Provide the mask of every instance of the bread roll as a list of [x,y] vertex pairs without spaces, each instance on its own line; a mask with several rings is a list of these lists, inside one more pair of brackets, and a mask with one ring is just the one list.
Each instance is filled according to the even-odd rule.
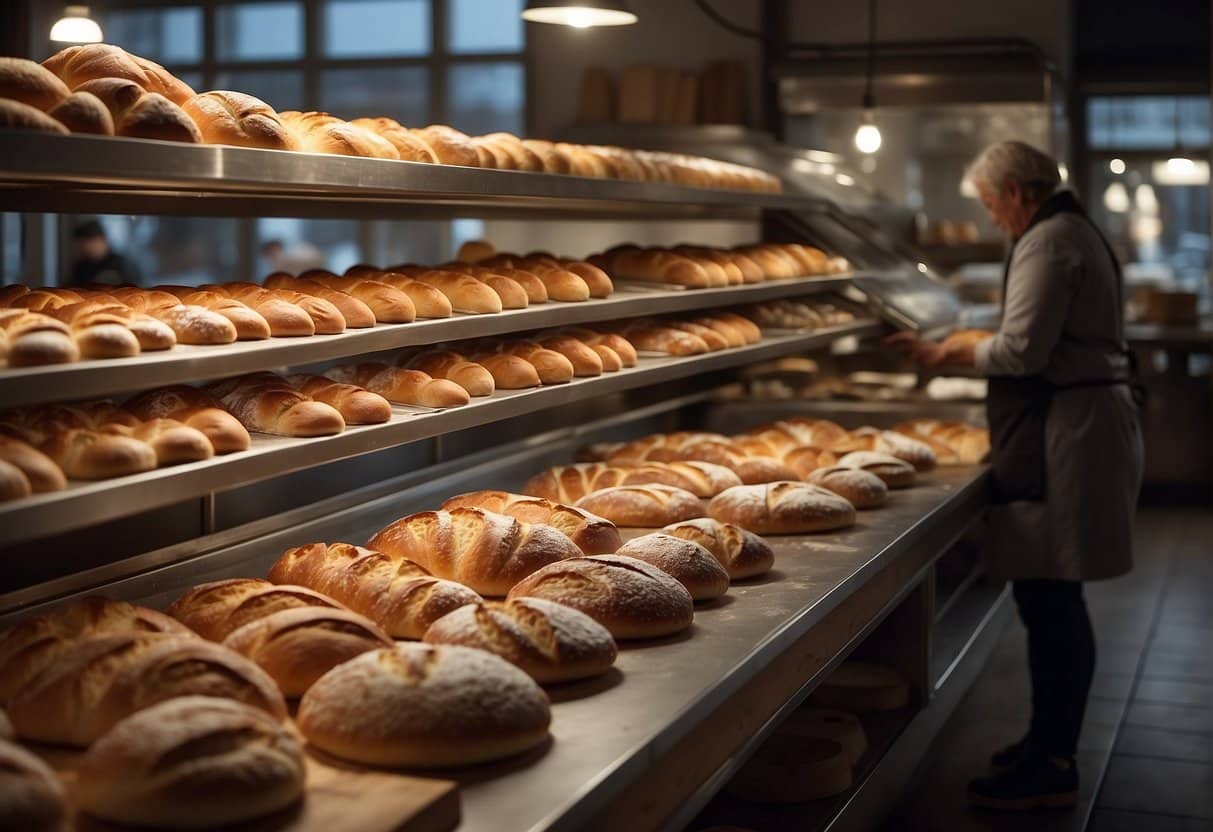
[[228,91],[211,91],[194,96],[181,106],[199,127],[203,141],[207,143],[276,150],[297,150],[301,147],[296,137],[282,122],[273,108],[259,99],[243,93]]
[[816,469],[808,476],[808,482],[825,488],[845,498],[857,509],[867,509],[881,506],[887,501],[888,488],[882,479],[874,473],[862,469],[839,465]]
[[[347,324],[345,317],[336,304],[326,298],[289,289],[282,288],[267,290],[253,283],[235,282],[218,287],[230,295],[246,302],[264,301],[273,298],[286,301],[300,308],[311,318],[315,334],[338,334],[345,331]],[[364,326],[371,326],[374,322],[374,314],[363,304],[350,297],[343,296],[345,300],[355,304],[359,314],[364,318],[357,322]],[[266,278],[267,282],[271,282],[282,273],[276,273]]]
[[45,112],[52,109],[69,97],[70,91],[61,79],[37,63],[23,58],[4,57],[0,59],[0,98],[15,100]]
[[158,93],[176,104],[181,105],[194,96],[194,91],[158,64],[144,58],[130,54],[118,47],[108,44],[98,43],[67,47],[44,61],[43,66],[61,78],[69,88],[75,90],[88,81],[99,78],[118,78],[134,82],[149,93]]
[[604,369],[602,360],[592,348],[575,338],[565,335],[546,336],[538,341],[541,346],[559,353],[569,360],[574,370],[574,375],[578,377],[595,377],[601,375]]
[[255,662],[275,681],[285,697],[300,697],[318,678],[333,667],[366,651],[394,645],[391,638],[372,621],[359,614],[341,609],[318,607],[300,607],[281,610],[252,621],[235,630],[224,639],[223,644]]
[[729,794],[747,801],[762,803],[800,803],[840,794],[851,788],[853,776],[849,756],[841,744],[835,740],[800,736],[788,736],[777,733],[765,741],[735,775],[725,788]]
[[444,125],[432,125],[428,127],[410,131],[416,136],[426,143],[441,164],[475,167],[479,167],[479,158],[475,147],[468,136],[454,129]]
[[154,419],[142,423],[132,428],[119,425],[106,425],[102,431],[128,436],[148,444],[155,454],[158,468],[208,459],[214,456],[214,449],[209,439],[199,430],[172,419]]
[[58,121],[73,133],[80,133],[111,136],[115,134],[115,126],[112,114],[99,98],[85,90],[73,93],[54,107],[48,110],[47,114]]
[[724,568],[731,580],[737,580],[759,576],[769,571],[774,566],[774,553],[771,547],[759,536],[735,524],[723,522],[710,518],[697,518],[669,525],[662,529],[664,533],[697,543],[711,553]]
[[68,809],[64,789],[58,777],[40,758],[13,742],[0,738],[0,828],[23,832],[61,832],[67,828]]
[[346,271],[346,278],[358,278],[387,285],[405,295],[412,303],[417,317],[428,318],[443,318],[450,317],[453,311],[450,300],[438,290],[403,274],[386,271],[363,265],[355,265]]
[[236,630],[249,623],[283,610],[312,607],[340,609],[341,605],[332,598],[303,586],[276,585],[259,578],[237,578],[205,583],[192,588],[176,600],[168,609],[168,614],[202,637],[214,641],[222,641]]
[[301,150],[308,152],[398,160],[400,156],[393,144],[375,133],[342,120],[324,112],[285,111],[278,114],[280,120],[295,137]]
[[900,489],[912,486],[917,478],[913,465],[905,461],[884,453],[869,451],[857,451],[843,455],[839,460],[836,467],[853,468],[875,474],[891,489]]
[[494,289],[470,275],[447,272],[431,269],[417,271],[412,277],[418,281],[436,288],[448,298],[454,311],[475,314],[489,314],[502,312],[503,306],[502,298]]
[[623,326],[620,334],[624,337],[639,351],[654,352],[677,356],[685,356],[703,354],[710,350],[708,344],[696,335],[664,326],[635,322]]
[[295,388],[315,401],[330,405],[339,412],[347,425],[378,424],[390,421],[392,414],[391,406],[387,399],[376,393],[364,389],[354,384],[339,382],[325,376],[298,374],[285,379]]
[[[484,353],[473,356],[473,361],[491,373],[495,388],[503,390],[524,389],[539,386],[542,377],[537,366],[527,359],[516,355],[500,353]],[[564,364],[547,362],[548,356],[539,356],[538,360],[543,364],[546,377],[552,380],[545,383],[559,383],[560,378],[567,382],[572,378],[571,366],[568,366],[567,378],[563,368],[568,360],[556,355]]]
[[465,606],[439,619],[425,634],[426,643],[473,647],[493,653],[519,667],[541,685],[565,682],[605,673],[614,663],[617,653],[615,641],[607,630],[587,615],[567,606],[538,598],[517,598],[503,603],[490,603]]
[[25,130],[46,133],[65,135],[69,133],[68,128],[54,118],[31,106],[20,102],[0,98],[0,129],[17,130]]
[[[503,344],[504,352],[509,356],[526,361],[533,367],[539,382],[546,385],[568,383],[577,373],[573,364],[565,355],[530,341],[516,341]],[[483,353],[472,357],[474,360],[491,369],[496,365],[508,366],[514,363],[491,353]],[[494,370],[497,386],[503,389],[517,389],[502,383],[503,370]],[[522,384],[523,380],[529,381],[529,374],[519,373],[517,384]]]
[[174,385],[138,394],[124,403],[123,408],[142,420],[161,418],[173,418],[202,432],[210,441],[216,454],[223,454],[247,450],[250,445],[249,433],[238,420],[220,407],[218,401],[203,391],[187,385]]
[[315,401],[293,388],[284,380],[269,373],[258,373],[212,384],[207,389],[249,430],[282,435],[307,437],[332,435],[343,431],[346,423],[340,413],[330,405]]
[[633,486],[616,486],[595,491],[577,500],[576,506],[607,519],[619,526],[654,528],[705,515],[702,501],[692,493],[679,488],[660,485],[637,485]]
[[631,539],[617,550],[617,554],[634,558],[655,566],[673,577],[686,588],[696,602],[714,599],[726,593],[729,586],[729,575],[715,557],[706,548],[691,540],[658,532]]
[[856,766],[868,748],[866,734],[860,720],[853,714],[846,711],[805,706],[795,709],[775,730],[781,735],[795,737],[807,737],[837,741],[843,748],[851,765]]
[[610,348],[601,344],[592,347],[602,363],[604,372],[611,373],[620,371],[623,367],[623,361],[619,354]]
[[758,534],[794,534],[838,529],[852,526],[855,521],[855,510],[851,504],[833,492],[820,487],[799,482],[784,481],[757,485],[744,485],[729,489],[711,500],[708,506],[708,514],[719,521],[733,523]]
[[264,340],[275,334],[268,321],[262,314],[239,300],[211,291],[183,291],[180,297],[184,304],[204,307],[228,319],[236,329],[238,340]]
[[482,598],[470,589],[452,581],[435,578],[419,565],[403,558],[393,558],[380,552],[344,543],[332,544],[316,543],[289,550],[274,564],[269,573],[270,579],[276,583],[295,583],[325,593],[375,622],[395,638],[420,639],[435,620],[465,605],[479,603]]
[[391,648],[366,653],[333,669],[314,684],[301,700],[296,724],[315,747],[342,758],[371,765],[398,767],[435,768],[486,762],[530,750],[545,742],[551,714],[547,696],[529,676],[504,660],[485,651],[448,645],[400,644]]
[[94,480],[106,479],[154,470],[157,464],[156,454],[148,444],[132,437],[111,435],[88,429],[67,429],[52,434],[40,445],[39,450],[51,459],[69,479]]
[[421,512],[400,519],[381,530],[367,543],[370,548],[394,557],[410,560],[420,565],[435,576],[457,581],[486,596],[504,596],[514,584],[545,565],[581,554],[580,549],[560,531],[548,526],[522,522],[510,517],[476,508],[458,508],[451,511]]
[[584,261],[565,259],[560,259],[558,262],[561,269],[582,279],[587,285],[592,298],[605,298],[611,295],[613,291],[613,282],[606,272],[594,264]]
[[243,822],[282,810],[300,800],[306,775],[302,747],[293,731],[263,711],[240,702],[207,696],[186,696],[162,702],[123,719],[93,745],[83,757],[77,773],[76,800],[81,810],[95,817],[120,824],[163,829],[208,829]]
[[448,511],[458,508],[472,507],[509,516],[526,523],[537,523],[551,526],[566,535],[586,555],[613,553],[623,543],[613,523],[581,509],[540,498],[500,491],[487,490],[468,493],[450,498],[443,503],[442,509]]
[[34,493],[42,493],[61,490],[66,487],[66,480],[63,473],[51,459],[27,443],[0,435],[0,459],[18,468],[28,480]]
[[260,708],[279,720],[286,716],[285,704],[273,681],[252,663],[227,648],[195,638],[155,635],[117,635],[94,638],[75,644],[58,657],[54,664],[22,687],[10,702],[9,713],[18,736],[28,740],[86,747],[127,716],[159,702],[185,695],[211,695],[235,699]]
[[28,478],[22,470],[15,465],[4,460],[0,460],[0,503],[30,496],[33,492],[32,486]]
[[437,379],[451,380],[460,386],[472,397],[490,396],[496,389],[494,376],[488,369],[477,363],[468,361],[460,354],[452,351],[430,350],[411,357],[408,361],[408,366],[424,372]]
[[159,93],[147,91],[136,82],[112,77],[101,77],[84,83],[75,88],[75,92],[87,92],[97,97],[109,110],[114,124],[114,135],[121,136],[198,144],[202,142],[202,136],[193,120],[175,103]]
[[169,326],[180,343],[193,345],[226,344],[235,342],[239,336],[234,324],[225,317],[204,307],[180,304],[175,306],[156,309],[148,313]]
[[896,671],[886,666],[855,660],[848,660],[841,665],[814,690],[808,701],[817,707],[830,708],[861,714],[896,710],[907,706],[910,701],[910,688],[905,679]]
[[570,606],[588,615],[602,625],[617,639],[655,638],[680,632],[691,625],[694,613],[692,597],[682,584],[660,569],[630,557],[614,555],[602,555],[576,558],[547,566],[522,581],[512,589],[508,600],[523,598],[539,598]]
[[405,161],[428,163],[437,163],[438,159],[428,144],[394,120],[388,117],[354,119],[350,123],[357,127],[370,131],[392,144],[397,150],[400,160]]
[[443,408],[460,406],[469,403],[470,397],[466,390],[448,379],[435,379],[423,371],[401,369],[378,363],[355,364],[329,368],[325,374],[329,378],[348,384],[356,384],[393,402],[426,407]]
[[494,256],[496,251],[492,243],[484,240],[471,240],[462,243],[456,255],[457,260],[464,263],[475,264]]
[[376,318],[374,311],[359,299],[339,289],[335,289],[309,279],[316,273],[308,271],[302,277],[296,278],[281,272],[277,272],[266,277],[265,282],[266,287],[272,290],[283,290],[326,301],[336,307],[344,321],[344,326],[348,328],[369,328],[375,326]]
[[938,464],[934,452],[923,442],[893,431],[883,431],[872,428],[861,428],[850,432],[849,436],[834,443],[830,449],[841,455],[856,451],[872,451],[888,454],[910,463],[918,472],[932,471]]
[[[544,303],[548,301],[549,297],[545,284],[538,276],[528,271],[510,268],[494,268],[458,263],[440,268],[449,268],[454,271],[465,271],[497,289],[497,279],[509,280],[520,287],[525,293],[528,304]],[[503,305],[510,308],[506,303],[503,294]],[[500,284],[506,286],[510,284]]]

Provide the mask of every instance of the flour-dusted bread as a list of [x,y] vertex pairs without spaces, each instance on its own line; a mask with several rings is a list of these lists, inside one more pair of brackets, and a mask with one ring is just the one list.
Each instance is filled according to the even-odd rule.
[[578,609],[600,623],[617,639],[653,638],[678,633],[691,625],[694,613],[692,597],[685,587],[665,572],[647,563],[626,556],[603,555],[575,558],[545,567],[522,581],[512,589],[508,600],[527,597],[546,599]]
[[652,485],[664,485],[683,489],[703,498],[710,498],[732,486],[742,484],[739,476],[723,466],[697,461],[656,462],[611,464],[598,461],[550,468],[530,478],[521,490],[527,494],[570,504],[595,491],[615,486]]
[[769,571],[774,565],[774,553],[771,547],[758,535],[732,523],[722,522],[712,518],[695,518],[666,526],[661,532],[695,542],[708,550],[722,565],[732,581],[759,576]]
[[422,566],[403,558],[395,558],[378,551],[344,543],[316,543],[287,550],[269,571],[269,578],[276,583],[302,585],[326,594],[375,622],[394,638],[420,639],[436,620],[465,605],[479,603],[482,596],[462,584],[433,577]]
[[888,486],[877,474],[860,468],[841,465],[835,465],[814,470],[807,478],[810,483],[820,486],[836,493],[848,500],[856,509],[867,509],[882,506],[888,499]]
[[341,604],[328,596],[303,586],[281,586],[259,578],[234,578],[201,584],[188,590],[169,607],[168,613],[201,637],[214,641],[222,641],[233,632],[248,623],[283,610],[304,607],[340,608]]
[[798,482],[785,481],[756,485],[745,485],[732,488],[713,499],[708,506],[708,515],[723,522],[734,523],[757,534],[792,534],[840,529],[853,525],[855,521],[855,509],[848,501],[833,492],[817,486]]
[[40,758],[13,742],[0,738],[0,829],[28,832],[64,832],[68,813],[64,789],[58,777]]
[[910,701],[910,686],[904,677],[893,668],[884,665],[849,659],[841,665],[812,692],[809,701],[815,706],[842,710],[858,714],[896,710],[907,706]]
[[572,540],[585,555],[614,553],[622,543],[616,526],[611,522],[582,509],[541,498],[497,490],[487,490],[467,493],[446,500],[441,508],[448,511],[462,507],[474,507],[509,516],[527,523],[538,523],[554,527]]
[[86,751],[79,766],[75,793],[79,808],[89,815],[118,824],[161,829],[209,829],[255,819],[289,807],[303,796],[306,768],[301,744],[293,731],[264,711],[233,700],[204,696],[184,696],[156,704],[120,721]]
[[873,451],[855,451],[844,455],[837,461],[837,466],[853,468],[875,474],[891,489],[898,489],[910,487],[915,483],[917,476],[913,465],[903,460],[885,453]]
[[637,559],[661,569],[682,584],[696,602],[714,599],[726,593],[729,586],[729,576],[726,570],[706,548],[695,542],[679,537],[659,532],[655,532],[632,539],[619,548],[617,554]]
[[576,501],[576,506],[625,527],[656,528],[683,520],[704,515],[703,501],[692,493],[679,488],[660,485],[612,486],[589,494]]
[[564,682],[605,673],[614,663],[617,649],[611,633],[589,616],[571,607],[539,598],[521,597],[501,603],[494,602],[465,606],[438,620],[427,632],[424,639],[427,643],[463,645],[492,652],[520,668],[541,684]]
[[919,472],[926,472],[934,469],[937,465],[936,455],[926,443],[901,433],[873,428],[860,428],[849,433],[845,438],[841,438],[829,447],[841,456],[853,452],[867,451],[887,454],[910,463]]
[[370,548],[417,563],[435,576],[457,581],[486,596],[504,596],[514,584],[543,566],[582,554],[577,545],[557,529],[541,524],[523,522],[511,517],[477,508],[468,508],[418,513],[397,520],[376,534],[368,544]]
[[551,709],[546,694],[529,676],[503,659],[482,650],[456,646],[407,643],[364,654],[329,671],[302,697],[296,721],[301,731],[312,745],[338,757],[371,765],[418,768],[438,768],[486,762],[531,750],[547,741]]
[[226,637],[223,644],[255,662],[272,678],[286,697],[299,697],[321,676],[333,667],[364,652],[394,644],[388,634],[366,617],[347,610],[321,607],[302,607],[282,610],[247,623]]
[[235,699],[260,708],[279,720],[286,715],[285,702],[273,681],[253,663],[224,646],[191,637],[150,634],[104,636],[80,642],[67,649],[52,665],[21,688],[9,703],[9,714],[18,737],[26,740],[84,747],[88,746],[126,716],[162,701],[185,695],[207,695]]

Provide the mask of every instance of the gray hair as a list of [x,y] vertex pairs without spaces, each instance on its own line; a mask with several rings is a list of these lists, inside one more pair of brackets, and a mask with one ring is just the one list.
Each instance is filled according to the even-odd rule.
[[1016,141],[1004,141],[992,145],[983,150],[966,170],[964,179],[976,185],[980,185],[998,194],[1002,194],[1008,181],[1016,182],[1029,201],[1042,202],[1054,193],[1062,183],[1057,160],[1027,143]]

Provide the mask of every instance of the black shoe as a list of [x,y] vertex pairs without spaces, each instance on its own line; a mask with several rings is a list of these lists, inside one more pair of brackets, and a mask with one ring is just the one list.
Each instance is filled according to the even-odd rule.
[[968,786],[968,800],[975,807],[1002,811],[1029,811],[1039,809],[1068,809],[1076,806],[1078,795],[1078,776],[1076,767],[1072,759],[1059,764],[1049,757],[1023,759],[1009,771],[989,777],[975,779]]
[[998,775],[1014,768],[1024,756],[1031,736],[1025,736],[1020,740],[996,752],[991,756],[990,765],[992,771]]

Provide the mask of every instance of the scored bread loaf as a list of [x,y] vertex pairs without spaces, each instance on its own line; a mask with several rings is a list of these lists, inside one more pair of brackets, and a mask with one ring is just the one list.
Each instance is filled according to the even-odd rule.
[[881,506],[887,501],[888,488],[883,480],[876,474],[862,469],[841,465],[815,469],[806,480],[811,483],[825,488],[845,498],[857,509],[867,509]]
[[569,466],[556,466],[530,478],[521,490],[527,494],[561,502],[571,503],[596,490],[619,485],[665,485],[683,489],[703,498],[710,498],[732,486],[742,484],[741,479],[729,469],[715,464],[696,461],[677,461],[666,463],[652,463],[617,465],[602,463],[580,463]]
[[161,467],[210,459],[215,452],[210,440],[204,433],[177,420],[164,418],[145,421],[132,427],[118,424],[103,425],[102,432],[128,436],[148,444],[155,454],[157,465]]
[[437,163],[438,160],[429,145],[394,120],[386,117],[377,118],[358,118],[349,122],[355,126],[374,133],[391,143],[397,150],[400,160],[427,163]]
[[460,353],[444,350],[432,350],[419,353],[408,360],[409,367],[417,369],[428,374],[434,378],[453,381],[465,390],[472,397],[490,396],[496,389],[494,376],[488,369],[479,364],[466,360]]
[[322,675],[333,667],[369,650],[392,646],[392,639],[368,618],[348,610],[319,607],[301,607],[281,610],[250,622],[235,630],[224,639],[223,644],[253,661],[272,678],[287,698],[299,697]]
[[344,278],[348,280],[362,280],[386,285],[400,292],[412,302],[416,316],[424,318],[441,318],[450,317],[453,310],[450,300],[437,289],[414,279],[408,275],[378,268],[364,264],[356,264],[345,271]]
[[696,542],[677,536],[656,532],[632,539],[618,549],[617,554],[634,558],[655,566],[673,577],[686,588],[695,602],[710,600],[725,594],[729,586],[729,575],[712,553]]
[[376,318],[374,311],[365,303],[353,295],[311,280],[309,272],[298,278],[279,271],[265,277],[264,283],[268,290],[280,290],[324,300],[336,307],[344,321],[344,326],[348,328],[369,328],[375,326]]
[[623,543],[613,523],[581,509],[540,498],[497,490],[486,490],[463,494],[446,500],[441,507],[447,511],[463,507],[474,507],[509,516],[526,523],[536,523],[552,526],[567,536],[586,555],[613,553]]
[[24,832],[63,832],[67,827],[68,807],[63,785],[52,769],[36,755],[7,739],[0,739],[0,828]]
[[769,571],[774,566],[774,551],[760,536],[733,523],[722,522],[711,518],[697,518],[669,525],[660,530],[666,534],[695,542],[710,552],[722,565],[732,581],[759,576]]
[[426,407],[443,408],[460,406],[469,403],[470,397],[469,392],[450,380],[440,378],[436,379],[419,370],[399,369],[383,363],[365,363],[333,367],[325,371],[326,376],[337,381],[360,386],[392,402]]
[[271,373],[255,373],[249,375],[210,384],[207,388],[248,430],[282,435],[306,437],[332,435],[343,431],[346,423],[340,413],[330,405],[315,401],[292,387],[283,379]]
[[236,701],[207,696],[184,696],[151,706],[118,722],[84,754],[77,772],[75,796],[80,809],[89,815],[118,824],[165,829],[209,829],[247,821],[285,809],[302,798],[305,780],[304,754],[299,740],[291,729],[261,710]]
[[582,554],[580,550],[567,536],[554,528],[540,524],[522,522],[511,517],[477,508],[464,507],[446,511],[421,512],[401,518],[378,532],[367,545],[392,557],[403,558],[417,563],[435,576],[457,581],[486,596],[504,596],[514,584],[545,565]]
[[117,46],[101,43],[67,47],[44,61],[42,65],[63,80],[70,89],[76,89],[89,80],[100,78],[117,78],[134,82],[147,91],[160,94],[177,104],[183,104],[195,95],[194,91],[158,64],[146,59],[129,53]]
[[169,607],[168,613],[201,637],[214,641],[222,641],[233,632],[246,624],[283,610],[310,607],[333,609],[341,608],[341,604],[326,595],[303,586],[279,585],[257,578],[235,578],[201,584],[188,590]]
[[276,334],[268,319],[258,311],[241,301],[213,291],[199,290],[192,287],[180,286],[158,286],[157,290],[169,292],[179,297],[183,304],[203,307],[217,313],[231,322],[237,331],[237,340],[264,340]]
[[[344,332],[347,327],[347,322],[339,307],[326,298],[301,293],[292,289],[281,288],[270,290],[265,289],[253,283],[236,282],[223,284],[215,288],[224,293],[248,303],[258,303],[272,299],[285,301],[299,308],[311,319],[315,334],[338,334]],[[365,305],[358,301],[360,313],[367,317],[359,323],[372,326],[374,321],[373,314]],[[266,278],[272,281],[276,275],[271,275]]]
[[95,480],[112,478],[153,470],[157,464],[155,451],[146,443],[129,436],[117,436],[83,428],[74,428],[52,432],[38,449],[51,459],[69,479]]
[[935,454],[926,443],[894,431],[884,431],[873,428],[861,428],[850,432],[846,438],[842,438],[832,445],[831,449],[840,456],[851,452],[866,451],[884,453],[901,459],[909,463],[919,472],[926,472],[934,469],[938,463]]
[[[378,323],[405,323],[413,321],[418,316],[418,307],[408,293],[387,283],[368,277],[338,276],[323,270],[311,270],[303,274],[308,281],[353,296],[371,309]],[[440,292],[424,287],[440,298]],[[443,316],[449,316],[450,311],[448,303]]]
[[325,674],[302,697],[296,721],[303,735],[317,748],[341,758],[379,766],[430,768],[473,764],[515,755],[545,743],[551,718],[548,696],[527,674],[490,652],[457,646],[404,643],[356,657]]
[[96,637],[70,646],[52,665],[21,688],[9,703],[9,714],[18,736],[28,740],[76,746],[88,746],[124,717],[164,700],[186,695],[212,695],[235,699],[261,709],[280,720],[286,716],[285,702],[272,680],[251,662],[226,647],[194,638],[155,634],[127,635]]
[[616,486],[595,491],[576,501],[576,506],[609,520],[619,526],[632,527],[656,528],[691,518],[704,516],[704,508],[702,500],[694,494],[679,488],[655,484]]
[[202,432],[210,441],[216,455],[248,450],[250,439],[247,429],[233,416],[222,409],[219,402],[202,390],[186,385],[175,385],[139,394],[126,401],[122,408],[144,421],[160,418],[172,418]]
[[344,543],[315,543],[287,550],[270,569],[269,577],[274,583],[302,585],[326,594],[372,620],[395,638],[420,639],[435,620],[465,605],[479,603],[481,596],[457,582],[432,577],[424,568],[406,559],[390,557],[384,553]]
[[216,296],[244,305],[255,312],[265,323],[271,335],[277,337],[307,337],[316,334],[316,325],[311,315],[300,307],[283,297],[268,291],[243,286],[236,288],[219,285],[214,285],[203,288],[205,295],[190,294],[187,302],[192,302],[196,299],[204,306],[231,320],[238,328],[246,331],[249,335],[260,334],[260,329],[254,318],[250,323],[237,307],[219,302]]
[[511,590],[508,600],[530,597],[544,599],[569,606],[586,614],[602,625],[617,639],[642,639],[671,635],[690,627],[694,614],[694,601],[684,586],[665,572],[649,564],[630,557],[614,555],[600,555],[575,558],[547,566],[522,581]]
[[204,307],[179,303],[174,306],[167,306],[147,309],[147,313],[170,327],[179,343],[194,345],[213,345],[233,343],[239,338],[236,326],[227,318],[220,314]]
[[538,598],[516,598],[502,603],[491,602],[463,607],[436,621],[425,634],[425,643],[473,647],[493,653],[515,665],[541,684],[565,682],[602,674],[611,668],[617,655],[617,647],[609,631],[586,614],[567,606]]
[[346,424],[378,424],[390,421],[392,414],[391,406],[388,400],[379,394],[367,390],[355,384],[340,382],[326,376],[300,374],[287,377],[286,381],[302,393],[315,401],[330,405],[340,413]]
[[786,481],[755,485],[742,485],[728,490],[712,499],[708,506],[708,515],[719,521],[733,523],[758,534],[792,534],[832,530],[852,526],[855,521],[855,509],[848,501],[833,492],[820,487],[799,482]]
[[838,467],[852,468],[875,474],[891,489],[910,488],[916,480],[916,473],[913,465],[906,461],[885,453],[870,451],[856,451],[843,455],[837,462]]
[[400,156],[394,145],[374,132],[359,127],[324,112],[310,111],[286,111],[279,113],[279,120],[294,134],[300,149],[307,152],[399,160]]
[[195,96],[183,103],[182,107],[197,125],[205,143],[277,150],[297,150],[301,147],[296,137],[282,122],[272,107],[254,96],[232,91],[210,91]]
[[[490,314],[502,312],[503,307],[502,298],[494,289],[470,275],[454,273],[431,269],[419,268],[406,271],[414,279],[438,290],[447,297],[454,311],[475,314]],[[402,267],[393,267],[402,271]]]

